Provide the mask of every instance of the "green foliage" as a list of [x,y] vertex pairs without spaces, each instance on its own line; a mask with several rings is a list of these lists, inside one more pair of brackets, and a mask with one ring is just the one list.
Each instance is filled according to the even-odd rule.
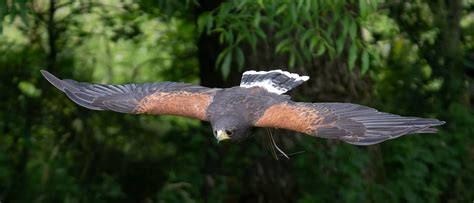
[[288,57],[288,67],[303,66],[310,62],[313,58],[328,54],[330,61],[340,57],[349,47],[348,68],[352,70],[359,59],[363,73],[368,70],[370,61],[369,52],[364,50],[365,42],[360,36],[361,26],[369,13],[373,13],[378,5],[377,1],[371,1],[361,0],[355,3],[340,1],[322,1],[306,0],[298,1],[272,0],[260,1],[241,0],[237,1],[229,1],[219,6],[216,10],[202,14],[198,20],[198,28],[200,32],[205,32],[209,34],[218,33],[220,43],[227,46],[219,55],[216,65],[220,67],[224,78],[230,73],[231,61],[234,61],[238,69],[242,70],[245,60],[240,54],[242,45],[249,45],[253,53],[258,53],[259,47],[271,47],[276,57],[284,56]]
[[[474,166],[473,68],[472,56],[474,52],[472,2],[450,1],[449,5],[439,1],[386,2],[382,1],[325,1],[245,0],[220,2],[216,1],[115,1],[58,1],[51,19],[50,1],[0,1],[1,36],[0,45],[0,202],[247,202],[251,201],[278,202],[466,202],[474,200]],[[241,143],[218,144],[213,140],[209,125],[191,119],[168,116],[126,115],[110,112],[90,111],[74,104],[41,77],[39,69],[47,69],[60,77],[100,83],[148,82],[169,80],[193,83],[216,80],[202,76],[207,67],[199,67],[198,61],[214,60],[219,68],[219,75],[233,77],[232,73],[241,70],[258,57],[282,61],[299,72],[308,73],[313,78],[325,72],[336,82],[327,84],[312,79],[292,95],[299,99],[314,102],[314,92],[324,96],[321,87],[339,89],[349,79],[334,77],[340,65],[348,75],[359,72],[367,73],[360,81],[371,80],[365,90],[372,93],[366,104],[391,113],[437,118],[447,121],[438,134],[408,136],[369,147],[357,147],[335,141],[311,137],[281,130],[277,131],[277,143],[287,152],[302,152],[285,159],[274,160],[263,144],[264,131],[256,131],[254,137]],[[201,55],[197,53],[213,45],[199,43],[202,36],[214,37],[221,49]],[[331,60],[330,69],[323,69],[315,60]],[[337,101],[356,101],[352,98],[340,97]]]
[[[11,23],[15,20],[17,16],[20,16],[21,21],[25,24],[28,25],[28,17],[27,17],[29,9],[27,9],[28,0],[9,1],[7,0],[0,0],[0,22],[2,22],[3,22],[5,17],[10,16],[9,22]],[[3,25],[0,23],[0,33],[4,32],[3,31]]]

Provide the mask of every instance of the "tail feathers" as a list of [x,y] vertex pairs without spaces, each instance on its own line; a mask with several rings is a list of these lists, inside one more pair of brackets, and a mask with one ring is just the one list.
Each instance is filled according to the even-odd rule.
[[307,76],[301,76],[294,73],[290,73],[286,71],[279,70],[263,71],[255,71],[247,71],[243,73],[241,81],[240,86],[248,88],[251,87],[260,87],[264,88],[268,91],[278,94],[283,94],[297,86],[308,80],[310,78]]

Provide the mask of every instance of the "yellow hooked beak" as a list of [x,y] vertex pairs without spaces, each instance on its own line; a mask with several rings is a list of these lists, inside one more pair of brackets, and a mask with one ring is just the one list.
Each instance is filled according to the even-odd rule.
[[217,141],[218,139],[218,144],[221,141],[230,139],[229,135],[227,134],[225,130],[218,130],[216,136]]

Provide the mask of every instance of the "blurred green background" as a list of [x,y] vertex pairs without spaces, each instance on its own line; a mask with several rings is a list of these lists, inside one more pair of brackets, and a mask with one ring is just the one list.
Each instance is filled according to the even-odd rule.
[[[240,0],[230,1],[208,0],[104,0],[0,0],[0,202],[472,202],[474,198],[474,81],[474,0],[413,0],[409,1],[371,0],[326,1],[322,0]],[[241,73],[250,69],[264,70],[283,69],[311,76],[309,81],[290,93],[295,100],[316,102],[331,101],[359,103],[401,115],[438,118],[447,121],[438,134],[408,136],[367,147],[359,147],[336,141],[311,137],[283,130],[276,131],[278,145],[288,153],[304,151],[286,158],[275,159],[264,140],[265,130],[256,130],[254,137],[240,144],[218,145],[212,135],[209,124],[190,119],[168,116],[128,115],[110,112],[91,111],[76,105],[41,77],[40,69],[45,69],[60,77],[96,83],[130,83],[168,81],[180,81],[212,87],[228,87],[238,85]]]

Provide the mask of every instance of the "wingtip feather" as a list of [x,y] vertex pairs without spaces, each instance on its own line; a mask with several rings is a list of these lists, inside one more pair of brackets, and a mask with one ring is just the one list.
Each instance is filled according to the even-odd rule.
[[45,79],[49,82],[54,86],[64,92],[64,82],[62,81],[58,78],[52,74],[45,70],[40,70],[41,74],[45,77]]
[[101,108],[93,105],[82,99],[81,99],[76,95],[67,89],[64,89],[65,94],[74,102],[79,105],[86,108],[94,110],[105,110]]

